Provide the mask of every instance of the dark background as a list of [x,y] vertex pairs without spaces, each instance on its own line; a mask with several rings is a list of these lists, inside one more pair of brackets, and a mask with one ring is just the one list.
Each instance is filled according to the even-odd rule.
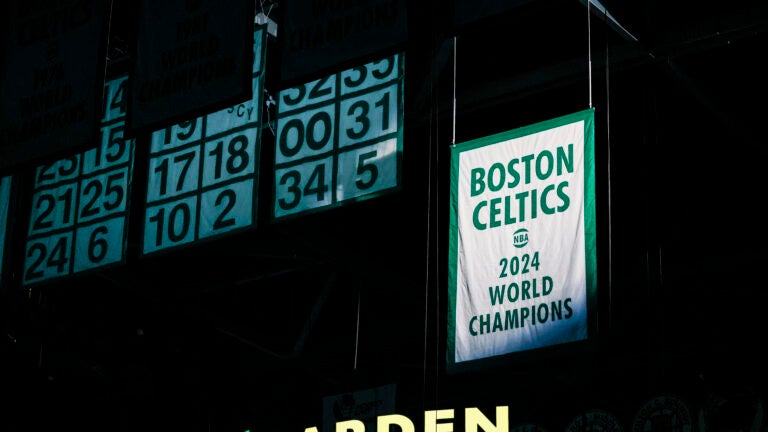
[[[765,304],[768,297],[762,271],[765,261],[764,182],[768,8],[763,2],[744,0],[709,4],[690,1],[602,2],[634,39],[630,41],[579,0],[532,0],[454,30],[451,10],[441,2],[409,2],[402,189],[386,196],[285,221],[269,221],[274,136],[263,130],[258,227],[254,231],[148,259],[138,259],[138,234],[130,236],[126,265],[28,288],[19,283],[26,220],[19,216],[9,237],[0,313],[0,389],[5,397],[0,409],[0,430],[240,431],[245,430],[299,431],[322,424],[322,397],[393,383],[397,385],[397,412],[409,416],[421,431],[424,410],[481,408],[491,416],[496,405],[510,406],[510,424],[535,423],[552,431],[565,430],[572,420],[591,408],[611,411],[628,431],[643,403],[658,395],[673,394],[688,402],[693,430],[750,430],[759,403],[766,404]],[[524,356],[482,370],[453,375],[444,372],[450,142],[465,141],[590,108],[595,107],[598,213],[598,329],[588,344]],[[131,60],[133,4],[117,0],[110,42],[112,68]],[[269,38],[266,89],[275,96],[282,87],[271,61],[279,44]],[[16,196],[23,213],[29,185],[22,181]],[[684,430],[681,423],[643,430]],[[136,176],[133,195],[141,196],[143,180]],[[271,17],[279,21],[280,3],[272,3]]]

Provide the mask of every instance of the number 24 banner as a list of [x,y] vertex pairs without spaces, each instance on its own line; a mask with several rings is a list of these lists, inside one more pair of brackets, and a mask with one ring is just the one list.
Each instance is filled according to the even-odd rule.
[[27,285],[123,262],[125,258],[125,244],[134,154],[133,141],[124,138],[128,76],[124,75],[105,82],[100,135],[101,141],[87,151],[36,167],[30,223],[27,235],[25,264],[23,282]]

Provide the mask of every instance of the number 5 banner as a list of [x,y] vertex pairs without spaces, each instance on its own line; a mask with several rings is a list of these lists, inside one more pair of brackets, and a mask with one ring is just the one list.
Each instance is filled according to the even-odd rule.
[[596,239],[594,161],[594,117],[591,109],[518,129],[460,144],[452,148],[448,278],[449,284],[448,342],[447,363],[449,372],[476,366],[480,362],[504,355],[585,340],[589,337],[590,322],[594,323],[596,294]]
[[336,207],[343,204],[373,197],[396,190],[399,186],[403,130],[403,86],[404,54],[399,54],[366,64],[302,85],[284,90],[279,93],[275,161],[275,190],[273,206],[273,219],[285,218],[303,213]]

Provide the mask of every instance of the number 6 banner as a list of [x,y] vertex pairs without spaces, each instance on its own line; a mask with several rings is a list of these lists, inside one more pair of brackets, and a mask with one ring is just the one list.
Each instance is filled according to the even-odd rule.
[[105,82],[101,126],[101,142],[89,150],[37,167],[35,174],[30,224],[27,236],[25,264],[23,280],[26,285],[123,262],[125,258],[125,244],[134,151],[133,141],[124,138],[128,76],[124,75]]
[[403,129],[403,88],[404,54],[399,54],[344,71],[306,84],[281,91],[279,95],[275,160],[275,184],[272,219],[285,218],[308,212],[335,207],[344,203],[375,197],[399,187]]

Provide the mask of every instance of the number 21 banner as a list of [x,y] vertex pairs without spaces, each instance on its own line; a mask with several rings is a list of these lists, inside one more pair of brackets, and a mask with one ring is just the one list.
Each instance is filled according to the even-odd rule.
[[106,81],[104,86],[103,111],[100,129],[101,141],[88,150],[38,167],[35,172],[31,214],[26,246],[26,256],[23,281],[27,285],[124,262],[134,151],[133,141],[124,137],[128,76],[124,75]]
[[342,204],[373,197],[395,190],[399,185],[403,129],[403,86],[404,54],[399,54],[346,70],[306,84],[284,90],[279,93],[275,161],[275,189],[272,219],[279,219],[304,213],[336,207]]
[[448,339],[447,365],[450,372],[472,367],[489,360],[514,353],[587,340],[596,311],[596,234],[594,156],[594,112],[590,109],[521,128],[459,144],[451,148],[451,179],[448,280],[449,284]]

